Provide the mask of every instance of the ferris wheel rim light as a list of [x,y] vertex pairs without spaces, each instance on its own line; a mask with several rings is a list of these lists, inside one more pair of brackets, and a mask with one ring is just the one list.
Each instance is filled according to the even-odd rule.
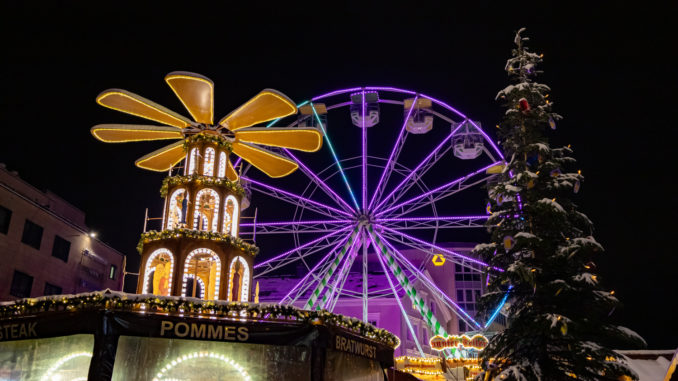
[[440,220],[453,220],[476,219],[487,219],[490,217],[487,215],[473,215],[469,216],[454,216],[420,217],[406,217],[384,218],[376,218],[374,221],[375,223],[384,222],[414,221]]

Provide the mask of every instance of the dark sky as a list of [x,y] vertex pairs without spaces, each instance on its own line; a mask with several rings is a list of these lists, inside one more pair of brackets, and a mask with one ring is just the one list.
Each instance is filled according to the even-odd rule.
[[0,10],[2,94],[0,98],[0,160],[33,185],[54,191],[86,212],[88,225],[102,234],[100,238],[130,256],[130,263],[137,262],[135,247],[143,222],[144,207],[160,211],[159,185],[164,175],[148,173],[134,167],[132,161],[159,146],[154,144],[106,145],[94,141],[88,129],[98,123],[139,122],[95,105],[95,95],[109,87],[129,89],[179,112],[185,112],[163,82],[164,74],[176,70],[194,71],[210,77],[217,85],[216,115],[225,114],[264,87],[277,88],[296,100],[339,88],[364,85],[388,85],[417,90],[440,99],[453,100],[456,108],[492,127],[503,113],[493,96],[508,83],[503,68],[510,53],[514,31],[526,26],[532,50],[545,53],[543,82],[551,86],[556,111],[565,117],[551,137],[552,144],[571,144],[587,182],[577,201],[597,226],[596,237],[607,249],[599,264],[604,284],[615,291],[626,306],[612,317],[642,334],[653,348],[675,348],[678,344],[675,326],[676,273],[675,230],[676,201],[675,118],[677,81],[675,16],[678,9],[644,3],[633,8],[616,5],[555,6],[544,3],[506,2],[501,7],[487,1],[473,1],[473,8],[432,6],[425,2],[409,2],[405,5],[338,2],[325,9],[320,1],[306,6],[281,1],[279,5],[213,8],[202,2],[140,4],[117,2],[111,7],[65,2],[3,1]]

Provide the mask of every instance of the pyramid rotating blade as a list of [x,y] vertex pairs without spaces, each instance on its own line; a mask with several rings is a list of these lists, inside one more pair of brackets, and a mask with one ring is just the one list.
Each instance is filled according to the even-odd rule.
[[260,170],[269,176],[274,178],[283,177],[295,171],[299,167],[296,163],[288,159],[277,154],[256,146],[250,144],[239,142],[232,143],[232,149],[234,153]]
[[179,141],[152,152],[142,157],[135,161],[135,165],[143,169],[160,172],[166,171],[168,170],[182,160],[185,156],[183,145],[184,141]]
[[176,71],[168,74],[165,78],[165,80],[196,122],[212,125],[213,121],[214,89],[214,84],[209,78],[190,72]]
[[184,137],[180,129],[173,127],[163,126],[141,125],[111,124],[100,124],[91,128],[91,132],[94,137],[102,142],[111,143],[119,143],[141,141],[165,140],[170,139],[181,139]]
[[227,179],[231,181],[237,181],[239,177],[238,173],[237,172],[233,166],[230,160],[227,160],[227,164],[226,175]]
[[265,89],[222,119],[220,120],[219,124],[225,126],[233,131],[250,126],[294,114],[297,112],[296,105],[285,95],[275,90],[269,89]]
[[98,95],[96,99],[97,103],[105,107],[158,122],[163,124],[180,128],[184,128],[192,125],[190,120],[166,108],[136,94],[120,89],[108,89]]
[[239,130],[235,132],[236,141],[293,149],[308,152],[314,152],[318,150],[322,147],[323,138],[321,132],[314,128],[271,128],[256,127]]

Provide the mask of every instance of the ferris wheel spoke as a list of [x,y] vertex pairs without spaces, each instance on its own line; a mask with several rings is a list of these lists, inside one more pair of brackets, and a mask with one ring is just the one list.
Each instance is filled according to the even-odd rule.
[[367,214],[367,131],[365,123],[366,119],[366,109],[365,92],[363,88],[361,106],[362,110],[362,152],[362,195],[361,199],[362,205],[362,212]]
[[434,229],[467,228],[485,228],[485,222],[489,216],[485,215],[479,215],[477,216],[440,216],[418,217],[383,218],[377,218],[374,222],[382,226],[398,230],[411,230]]
[[[420,344],[416,333],[412,325],[407,312],[404,308],[401,301],[397,291],[390,276],[386,266],[383,259],[380,255],[376,255],[381,265],[384,272],[384,276],[386,277],[393,294],[393,296],[397,303],[407,325],[409,331],[415,342],[416,346],[420,353],[421,357],[426,357],[422,348]],[[373,249],[374,247],[375,252],[379,252],[376,246],[372,240]]]
[[[241,230],[240,235],[242,236],[255,235],[285,234],[302,233],[329,233],[354,222],[353,220],[346,219],[342,220],[326,220],[304,221],[291,221],[269,222],[240,223]],[[251,228],[251,231],[242,231],[242,228]]]
[[432,279],[431,279],[419,270],[400,252],[382,236],[375,232],[375,233],[389,249],[398,263],[403,267],[407,269],[414,274],[417,274],[417,279],[422,284],[428,288],[432,295],[436,297],[461,319],[471,326],[475,325],[478,329],[483,327],[444,292],[436,286]]
[[267,195],[294,205],[300,206],[305,209],[313,211],[331,218],[337,218],[336,214],[340,214],[346,217],[353,217],[349,213],[324,204],[278,188],[268,185],[252,179],[251,178],[241,177],[241,179],[249,182],[252,189]]
[[408,111],[395,144],[382,173],[379,181],[376,187],[369,204],[368,210],[371,210],[376,200],[380,198],[393,170],[406,139],[408,135],[406,128],[409,119],[416,104],[417,104],[418,94],[414,99]]
[[[429,253],[429,257],[432,256],[432,249],[443,255],[447,258],[446,259],[458,264],[469,268],[477,272],[483,271],[477,267],[482,265],[482,269],[486,269],[489,265],[481,261],[471,257],[466,256],[456,252],[417,238],[407,234],[382,225],[377,225],[378,228],[383,229],[384,235],[398,242],[415,249]],[[493,268],[502,271],[504,271],[497,268]]]
[[336,291],[338,285],[342,280],[348,274],[347,270],[349,270],[357,253],[356,249],[357,245],[360,241],[359,237],[353,243],[350,249],[349,254],[346,258],[339,272],[335,273],[337,274],[333,283],[332,286],[328,287],[323,296],[319,301],[315,309],[318,310],[325,308],[331,303],[332,298]]
[[327,274],[319,281],[317,286],[311,294],[310,298],[308,300],[304,305],[304,309],[313,309],[313,308],[317,302],[318,298],[326,286],[329,279],[331,277],[338,266],[339,263],[357,238],[357,236],[360,230],[360,226],[353,227],[353,229],[347,241],[344,245],[334,261],[333,261]]
[[[290,300],[285,304],[290,305],[294,305],[302,296],[306,295],[307,291],[318,281],[323,278],[331,266],[332,261],[328,260],[332,256],[336,256],[338,248],[342,245],[344,241],[341,241],[340,243],[327,253],[323,259],[314,266],[301,281],[298,282],[295,286],[278,304],[282,304],[285,299]],[[292,292],[295,292],[295,296],[291,297]]]
[[299,169],[328,196],[340,207],[345,211],[349,213],[353,213],[354,209],[341,197],[333,190],[309,168],[289,150],[285,149],[284,148],[284,152],[293,160],[299,165]]
[[[379,217],[391,212],[401,209],[401,211],[393,213],[389,216],[394,217],[399,217],[426,206],[439,200],[445,198],[469,188],[473,186],[486,181],[496,176],[494,174],[481,177],[480,179],[476,179],[480,175],[485,175],[485,171],[489,168],[498,164],[500,162],[495,162],[468,175],[443,185],[393,206],[376,213],[376,216]],[[423,203],[416,202],[429,197],[429,202]]]
[[359,206],[353,191],[348,180],[335,151],[326,129],[312,102],[310,104],[315,118],[323,133],[328,147],[329,147],[335,163],[339,170],[342,177],[344,183],[348,191],[355,206],[356,211],[360,210]]
[[[348,231],[353,227],[349,226],[348,227],[338,230],[315,239],[297,247],[276,256],[268,260],[254,266],[255,270],[260,269],[255,278],[260,277],[273,270],[280,268],[321,250],[331,246],[342,238],[336,238],[333,242],[329,242],[329,238]],[[298,253],[298,256],[290,258],[291,254]],[[322,244],[320,242],[324,241],[328,239],[328,243]],[[303,254],[301,250],[305,250]]]
[[386,204],[391,205],[397,202],[413,185],[417,183],[419,179],[443,157],[452,148],[452,144],[448,144],[449,141],[461,126],[456,128],[444,139],[399,183],[387,196],[382,199],[377,198],[377,204],[372,210],[377,210]]
[[345,273],[342,278],[340,283],[334,287],[334,291],[333,298],[330,299],[329,308],[326,308],[331,312],[333,312],[335,307],[341,296],[341,293],[347,280],[352,266],[354,262],[357,255],[357,248],[355,245],[351,254],[350,261],[346,263]]

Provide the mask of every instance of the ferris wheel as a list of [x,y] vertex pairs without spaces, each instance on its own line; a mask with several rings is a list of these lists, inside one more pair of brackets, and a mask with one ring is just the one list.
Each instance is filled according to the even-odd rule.
[[[338,90],[316,96],[298,104],[299,114],[271,122],[279,126],[317,128],[324,134],[324,148],[308,157],[282,149],[277,152],[298,163],[299,169],[295,175],[283,180],[264,178],[244,165],[241,170],[241,180],[258,204],[269,200],[269,208],[257,208],[255,220],[241,222],[241,236],[259,241],[274,240],[276,254],[268,256],[255,265],[254,280],[280,273],[290,266],[302,269],[306,274],[279,299],[279,304],[303,306],[308,309],[334,309],[341,298],[362,300],[362,320],[367,321],[370,300],[405,292],[419,309],[434,334],[447,335],[415,288],[424,288],[475,330],[486,329],[488,322],[478,322],[422,271],[425,264],[437,257],[476,273],[487,272],[488,264],[454,250],[444,243],[453,240],[462,241],[469,231],[483,229],[489,212],[485,206],[486,192],[482,186],[494,180],[504,158],[500,150],[478,123],[444,102],[419,92],[389,87],[366,86]],[[424,255],[415,262],[406,254],[415,250]],[[278,221],[286,213],[293,216],[286,221]],[[381,274],[387,279],[376,279],[374,274]],[[351,287],[349,279],[359,279]]]

